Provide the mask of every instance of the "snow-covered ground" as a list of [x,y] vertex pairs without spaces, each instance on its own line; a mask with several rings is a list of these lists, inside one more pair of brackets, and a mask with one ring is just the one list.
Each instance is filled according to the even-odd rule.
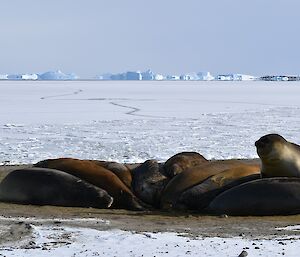
[[[273,132],[279,133],[289,140],[299,144],[300,132],[299,128],[300,120],[300,82],[281,83],[259,82],[90,82],[83,81],[63,82],[44,82],[38,81],[24,82],[0,81],[0,163],[31,163],[47,158],[66,156],[130,162],[140,162],[152,158],[165,160],[175,153],[186,150],[198,151],[208,158],[249,158],[256,157],[254,142],[262,135]],[[119,230],[102,231],[93,229],[68,226],[37,225],[30,225],[32,236],[24,245],[21,241],[0,245],[0,256],[11,256],[237,256],[244,249],[252,256],[297,256],[300,242],[297,238],[248,239],[240,237],[232,238],[189,238],[177,233],[164,232],[160,233],[137,233]]]
[[[0,256],[28,256],[32,257],[47,256],[57,256],[66,257],[75,256],[79,257],[88,256],[142,256],[146,257],[159,256],[220,256],[225,257],[238,256],[242,251],[246,251],[250,256],[262,256],[269,257],[280,256],[299,257],[298,250],[300,246],[299,236],[288,236],[278,237],[271,240],[266,235],[266,239],[255,239],[243,238],[243,235],[230,238],[191,236],[185,233],[161,232],[146,232],[124,231],[118,229],[106,230],[101,230],[93,228],[75,227],[71,225],[67,226],[59,225],[62,222],[73,224],[74,220],[40,220],[32,218],[8,218],[0,217],[0,221],[8,222],[13,220],[14,224],[13,229],[6,231],[16,238],[22,234],[22,240],[8,240],[0,245]],[[284,230],[297,230],[299,226],[290,226],[277,229]],[[88,222],[92,223],[94,219],[82,219],[82,222]],[[52,222],[41,226],[40,222]],[[107,221],[101,220],[97,222],[110,223]]]
[[32,81],[28,82],[0,81],[0,163],[31,163],[47,158],[66,156],[132,162],[141,162],[152,157],[163,161],[178,152],[186,150],[198,151],[208,158],[250,158],[257,157],[253,143],[262,135],[273,132],[280,133],[289,140],[299,143],[300,133],[298,126],[300,122],[299,82],[280,83],[264,82],[138,82],[89,82],[85,81],[53,82]]

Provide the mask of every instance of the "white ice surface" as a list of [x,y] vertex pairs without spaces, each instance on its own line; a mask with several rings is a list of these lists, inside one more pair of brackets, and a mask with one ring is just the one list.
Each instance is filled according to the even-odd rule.
[[132,162],[140,162],[150,158],[164,160],[181,151],[198,151],[208,158],[248,158],[257,157],[254,145],[255,140],[265,134],[274,132],[281,134],[289,140],[299,144],[300,132],[298,128],[300,121],[300,82],[294,82],[187,82],[127,82],[88,82],[84,81],[60,82],[36,81],[26,82],[0,81],[0,163],[28,163],[50,158],[65,156]]
[[40,226],[32,225],[33,231],[33,237],[29,240],[35,243],[28,247],[28,242],[16,244],[12,242],[0,247],[0,253],[5,256],[29,256],[33,257],[46,256],[67,256],[105,256],[109,257],[118,256],[152,256],[170,256],[174,257],[181,256],[220,256],[224,257],[231,256],[238,256],[244,248],[248,252],[249,256],[260,256],[271,257],[284,255],[291,257],[298,257],[299,252],[300,242],[298,238],[291,238],[285,237],[271,240],[263,239],[253,240],[241,238],[243,237],[227,238],[214,237],[212,238],[204,238],[198,237],[194,238],[190,238],[185,234],[180,234],[167,232],[163,233],[139,233],[117,230],[101,231],[89,228],[80,228],[56,226]]

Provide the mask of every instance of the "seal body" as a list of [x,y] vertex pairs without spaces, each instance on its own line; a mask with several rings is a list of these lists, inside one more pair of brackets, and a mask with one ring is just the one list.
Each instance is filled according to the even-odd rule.
[[165,188],[162,193],[161,202],[161,208],[166,209],[174,208],[173,207],[182,192],[202,182],[211,176],[219,173],[227,169],[236,167],[252,166],[247,164],[246,164],[241,161],[237,160],[224,160],[222,161],[211,161],[188,169],[182,172],[170,180]]
[[163,175],[161,171],[160,164],[155,160],[148,160],[133,170],[133,180],[132,187],[136,196],[140,198],[142,201],[155,207],[159,207],[161,195],[162,191],[169,180],[166,176]]
[[163,167],[166,175],[171,178],[175,176],[185,170],[192,167],[200,165],[200,164],[208,162],[208,160],[206,159],[200,154],[196,152],[182,152],[173,156],[166,161]]
[[226,190],[243,183],[260,178],[260,166],[259,165],[255,166],[244,166],[233,168],[228,169],[210,177],[201,183],[189,189],[182,193],[176,205],[181,209],[201,210],[208,206],[213,199],[219,194]]
[[262,216],[263,215],[281,215],[300,214],[300,178],[294,178],[278,177],[276,178],[270,178],[260,179],[248,182],[232,188],[219,195],[212,201],[207,210],[209,213],[216,214],[241,215],[241,216],[250,215]]
[[129,168],[125,165],[117,162],[112,162],[95,160],[91,160],[89,161],[93,162],[98,165],[111,171],[116,175],[117,175],[122,182],[129,188],[131,188],[132,178],[131,172]]
[[26,169],[14,170],[7,175],[0,184],[0,201],[22,204],[45,205],[51,205],[73,207],[84,207],[105,208],[109,208],[112,203],[113,199],[107,192],[95,186],[67,173],[53,169],[35,168],[28,168]]
[[133,210],[142,210],[144,209],[140,204],[138,199],[134,195],[128,187],[112,172],[90,161],[86,160],[81,160],[69,158],[61,158],[57,159],[50,159],[39,162],[33,166],[40,167],[56,169],[63,171],[80,178],[107,191],[114,199],[112,207],[115,208],[123,208]]
[[300,177],[300,146],[290,142],[286,140],[281,136],[277,134],[269,134],[260,138],[255,144],[257,151],[262,163],[261,173],[263,177]]

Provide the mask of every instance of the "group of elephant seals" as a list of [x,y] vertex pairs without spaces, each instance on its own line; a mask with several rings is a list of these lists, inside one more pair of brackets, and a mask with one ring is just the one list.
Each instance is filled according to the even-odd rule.
[[161,171],[161,165],[155,160],[148,160],[136,168],[132,171],[133,175],[133,180],[132,187],[135,194],[138,197],[144,202],[153,206],[159,208],[160,203],[161,193],[164,187],[165,187],[169,180]]
[[221,161],[212,161],[196,166],[190,168],[182,172],[173,178],[172,178],[163,191],[161,198],[161,209],[170,209],[174,207],[181,194],[186,190],[202,182],[211,176],[215,175],[225,170],[233,168],[237,168],[253,166],[258,169],[260,168],[255,164],[251,165],[252,164],[246,164],[238,160],[225,160]]
[[28,168],[26,169],[14,170],[5,177],[0,184],[0,201],[22,204],[45,205],[51,205],[73,207],[84,207],[105,208],[109,208],[113,202],[113,198],[105,191],[74,176],[58,170],[41,168]]
[[201,183],[189,189],[182,193],[177,202],[175,208],[197,210],[201,210],[208,206],[210,203],[216,196],[224,191],[229,189],[240,184],[260,178],[260,169],[258,165],[252,165],[254,166],[247,165],[249,166],[242,166],[230,168],[208,178]]
[[278,134],[268,134],[256,141],[257,152],[261,160],[261,166],[255,161],[231,160],[208,161],[201,154],[194,152],[184,152],[174,155],[164,163],[159,163],[154,160],[148,160],[141,164],[128,165],[119,163],[94,160],[82,160],[70,158],[49,159],[39,162],[32,168],[13,171],[6,176],[0,184],[0,201],[27,204],[104,208],[122,208],[132,210],[142,210],[149,205],[164,209],[191,209],[212,214],[245,215],[283,215],[300,213],[300,146],[286,140]]
[[269,134],[260,138],[255,144],[257,151],[262,163],[261,173],[263,177],[300,177],[300,146],[293,143],[289,142],[281,136],[277,134]]
[[267,178],[256,180],[242,184],[225,191],[214,199],[210,204],[207,211],[212,214],[223,214],[244,216],[247,215],[255,216],[272,215],[283,215],[300,214],[300,178],[275,177],[277,178]]
[[59,158],[57,159],[49,159],[41,161],[34,165],[36,167],[48,168],[60,170],[82,179],[90,183],[107,191],[114,199],[112,207],[115,208],[123,208],[131,210],[143,210],[144,208],[141,204],[141,202],[121,180],[114,173],[91,161],[87,160],[82,160],[70,158]]
[[167,160],[164,164],[164,170],[166,175],[171,178],[177,175],[183,171],[189,168],[208,162],[208,160],[206,159],[200,154],[196,152],[182,152],[173,156]]

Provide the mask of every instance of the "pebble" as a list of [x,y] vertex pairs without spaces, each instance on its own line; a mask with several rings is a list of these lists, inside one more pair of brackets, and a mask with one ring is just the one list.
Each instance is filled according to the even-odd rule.
[[239,256],[237,257],[244,257],[248,256],[248,252],[244,250],[239,254]]

